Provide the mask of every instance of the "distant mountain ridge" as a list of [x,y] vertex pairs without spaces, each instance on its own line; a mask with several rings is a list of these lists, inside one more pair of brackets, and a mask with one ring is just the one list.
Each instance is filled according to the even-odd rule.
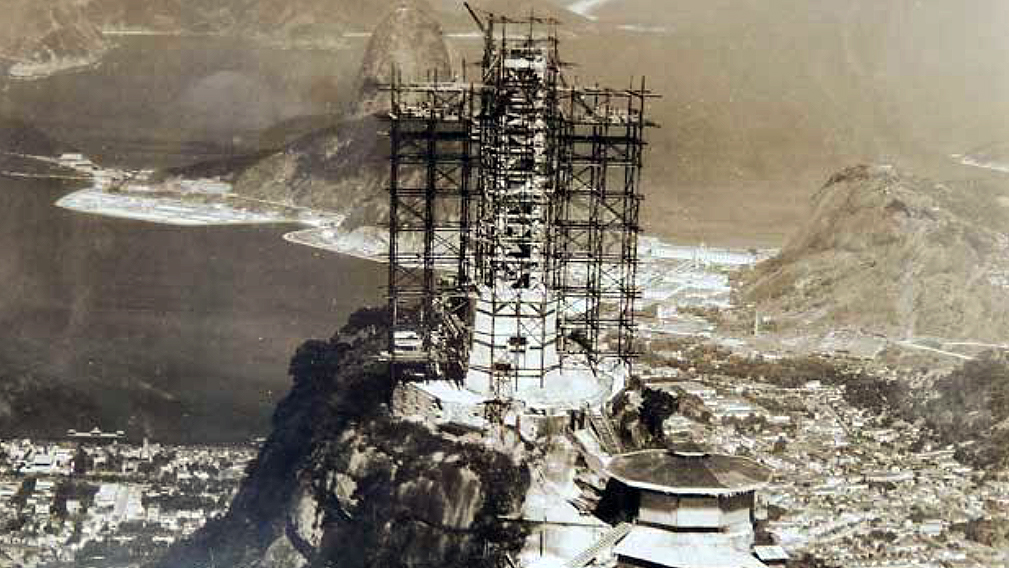
[[[664,128],[651,132],[642,187],[653,199],[643,211],[644,222],[680,240],[715,242],[728,233],[736,244],[749,244],[755,236],[761,245],[779,247],[790,226],[802,219],[802,188],[851,162],[886,161],[924,172],[923,164],[956,166],[947,157],[990,140],[1004,140],[1009,127],[1009,98],[996,72],[1009,45],[1000,23],[1009,17],[1009,4],[992,0],[918,2],[897,0],[890,4],[858,0],[846,3],[785,0],[769,3],[756,0],[613,0],[597,5],[592,23],[566,9],[562,0],[474,0],[474,7],[517,16],[529,11],[562,19],[563,55],[580,63],[569,75],[596,78],[603,84],[624,85],[629,70],[648,75],[648,85],[664,96],[652,103],[651,117]],[[345,38],[346,31],[366,35],[399,0],[328,0],[76,0],[100,29],[133,28],[236,36],[283,46],[300,43],[349,41],[356,50],[362,40]],[[448,33],[477,31],[459,0],[428,0],[432,17]],[[339,77],[326,85],[325,94],[339,86],[343,106],[353,77]],[[468,38],[450,38],[453,47],[470,56],[479,43]]]
[[81,2],[74,0],[55,0],[44,2],[33,0],[9,0],[3,6],[4,16],[0,21],[0,62],[6,62],[6,69],[9,74],[17,77],[30,78],[49,74],[94,62],[109,46],[97,25],[89,19]]
[[167,32],[216,34],[277,42],[301,44],[334,44],[345,32],[360,28],[361,23],[378,17],[383,9],[382,2],[369,2],[362,0],[342,0],[338,2],[325,2],[318,0],[154,0],[139,3],[129,0],[89,0],[87,11],[92,20],[107,29],[144,30]]
[[[249,39],[287,46],[336,47],[343,45],[345,33],[364,32],[375,27],[390,10],[402,4],[413,5],[422,3],[441,25],[468,29],[473,26],[461,3],[454,0],[434,0],[433,6],[422,0],[143,0],[8,0],[4,5],[4,17],[0,24],[0,65],[32,66],[26,71],[42,76],[62,69],[93,62],[111,46],[102,31],[121,31],[219,35]],[[529,13],[561,17],[570,22],[581,21],[580,17],[546,0],[527,0],[518,4],[492,0],[473,0],[473,4],[479,8],[502,13]]]
[[[433,0],[433,5],[423,0],[148,0],[142,3],[131,0],[81,0],[87,3],[87,12],[93,21],[106,28],[129,29],[148,29],[154,31],[220,34],[286,44],[337,45],[344,33],[369,31],[390,11],[401,5],[423,4],[426,10],[435,15],[440,23],[457,27],[472,26],[460,0]],[[572,20],[579,19],[575,15],[545,0],[527,0],[516,5],[498,0],[473,0],[472,5],[492,11],[512,13],[517,9],[555,16],[562,15]]]

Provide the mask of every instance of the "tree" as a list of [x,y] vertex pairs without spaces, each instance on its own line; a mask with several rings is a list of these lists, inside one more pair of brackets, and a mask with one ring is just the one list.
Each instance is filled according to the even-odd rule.
[[82,446],[78,446],[73,459],[73,474],[76,476],[84,476],[93,467],[94,463],[93,459],[89,456]]
[[782,454],[786,451],[787,445],[783,437],[779,437],[775,442],[772,449],[772,454]]

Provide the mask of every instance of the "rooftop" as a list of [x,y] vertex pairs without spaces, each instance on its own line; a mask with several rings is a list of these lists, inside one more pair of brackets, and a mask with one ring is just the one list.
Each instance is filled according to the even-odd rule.
[[761,546],[754,546],[753,549],[754,553],[761,561],[768,562],[783,562],[788,561],[790,557],[786,551],[781,546],[775,545],[765,545]]
[[733,456],[692,452],[674,452],[666,450],[646,450],[615,457],[607,468],[611,476],[632,487],[673,494],[716,495],[736,493],[755,490],[767,483],[772,475],[770,469],[750,459]]

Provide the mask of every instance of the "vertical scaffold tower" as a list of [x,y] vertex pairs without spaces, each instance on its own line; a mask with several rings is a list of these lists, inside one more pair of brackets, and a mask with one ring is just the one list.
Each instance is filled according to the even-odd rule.
[[473,14],[486,39],[479,83],[443,82],[404,83],[396,78],[390,86],[389,308],[393,318],[388,338],[391,369],[396,376],[422,380],[450,378],[493,400],[518,399],[551,404],[584,400],[598,390],[600,365],[629,371],[634,352],[637,250],[640,174],[644,144],[646,102],[653,96],[643,85],[622,90],[569,86],[561,73],[556,20],[532,16],[520,19]]

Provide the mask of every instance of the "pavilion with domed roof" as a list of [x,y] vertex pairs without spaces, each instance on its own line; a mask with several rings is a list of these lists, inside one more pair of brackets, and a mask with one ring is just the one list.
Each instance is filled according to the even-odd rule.
[[756,491],[766,485],[772,476],[770,469],[748,458],[710,453],[691,443],[668,449],[643,450],[614,457],[606,469],[622,497],[623,516],[635,524],[614,550],[620,568],[652,568],[658,566],[674,568],[758,568],[766,566],[753,555]]

